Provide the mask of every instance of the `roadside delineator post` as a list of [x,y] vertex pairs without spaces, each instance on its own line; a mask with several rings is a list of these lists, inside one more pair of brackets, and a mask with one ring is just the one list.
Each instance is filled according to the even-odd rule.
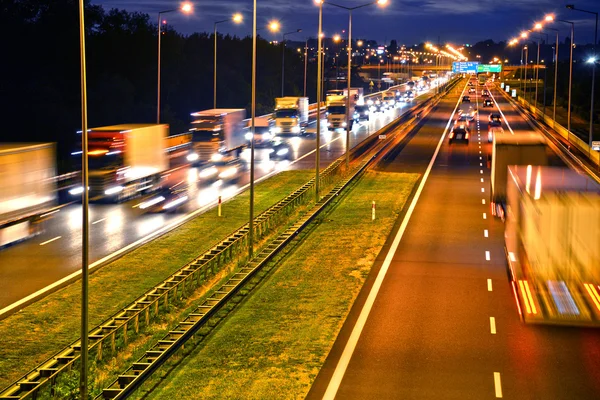
[[372,220],[375,220],[376,209],[376,205],[375,201],[372,201]]
[[218,198],[218,216],[221,217],[222,215],[222,199],[220,195]]

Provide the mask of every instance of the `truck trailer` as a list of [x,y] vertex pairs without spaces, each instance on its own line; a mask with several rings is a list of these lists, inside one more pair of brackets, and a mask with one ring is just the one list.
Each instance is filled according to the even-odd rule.
[[600,325],[600,186],[590,178],[567,168],[528,165],[524,166],[509,166],[508,171],[507,194],[507,209],[505,231],[505,244],[510,276],[524,322],[575,325]]
[[190,130],[192,134],[193,150],[197,157],[195,161],[196,165],[200,165],[228,158],[234,159],[238,158],[242,150],[247,146],[250,139],[246,136],[248,132],[244,128],[244,121],[246,114],[245,109],[212,109],[208,110],[191,113],[192,119]]
[[[157,190],[161,188],[162,173],[167,170],[169,161],[166,149],[169,126],[165,124],[121,124],[89,129],[88,137],[89,195],[91,200],[121,201]],[[73,196],[80,196],[84,189],[80,186],[73,188],[68,192]],[[80,155],[82,151],[77,151],[72,155]]]
[[305,133],[309,118],[309,101],[307,97],[282,97],[275,99],[275,109],[273,115],[273,125],[271,132],[273,136],[282,135],[292,135],[296,136]]
[[493,146],[490,185],[491,183],[490,198],[490,202],[492,215],[504,219],[505,213],[506,192],[507,178],[507,168],[511,165],[536,165],[543,166],[548,165],[548,158],[546,152],[546,139],[540,134],[531,132],[513,135],[493,135]]
[[54,143],[0,143],[0,248],[25,239],[41,231],[41,223],[49,211],[56,206],[56,168],[55,147]]

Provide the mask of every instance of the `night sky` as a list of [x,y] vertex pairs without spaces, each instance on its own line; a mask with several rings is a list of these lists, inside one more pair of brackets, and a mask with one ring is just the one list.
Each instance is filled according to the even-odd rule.
[[[388,6],[382,10],[373,6],[355,11],[353,18],[353,37],[373,39],[381,42],[396,39],[399,44],[409,44],[427,41],[460,44],[489,39],[497,41],[510,39],[522,30],[531,28],[534,22],[541,20],[546,13],[556,13],[559,18],[576,22],[575,43],[593,43],[594,15],[565,9],[565,5],[573,2],[545,0],[390,0]],[[185,34],[204,31],[212,32],[214,21],[226,18],[235,12],[241,12],[245,19],[243,25],[219,24],[219,31],[245,37],[251,33],[252,0],[192,0],[195,8],[194,15],[187,16],[174,13],[167,14],[164,19],[177,30]],[[300,40],[316,36],[318,20],[318,9],[312,0],[258,0],[258,25],[264,25],[271,19],[280,20],[284,33],[303,28],[303,33],[288,36],[288,40]],[[92,0],[93,4],[102,4],[106,9],[117,8],[148,13],[154,21],[158,11],[177,8],[180,2],[168,0]],[[329,36],[340,32],[347,27],[347,11],[324,5],[324,32]],[[578,8],[600,12],[600,2],[596,0],[579,0],[573,3]],[[363,0],[335,0],[338,4],[350,7],[370,2]],[[553,26],[561,29],[561,42],[569,33],[569,24],[560,23]],[[278,39],[280,35],[264,31],[263,36],[271,40]]]

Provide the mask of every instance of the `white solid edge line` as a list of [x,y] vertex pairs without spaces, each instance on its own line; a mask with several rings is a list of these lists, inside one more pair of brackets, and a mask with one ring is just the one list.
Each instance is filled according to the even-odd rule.
[[501,380],[500,373],[498,372],[494,372],[494,378],[495,394],[496,398],[501,398],[504,396],[502,395]]
[[514,132],[510,126],[510,125],[504,114],[500,108],[499,105],[496,100],[491,91],[489,91],[490,95],[492,98],[492,99],[496,105],[496,107],[503,118],[504,118],[506,125],[511,133],[513,136],[514,134]]
[[[112,253],[89,265],[88,270],[92,270],[100,265],[104,262],[125,252],[132,248],[141,244],[161,234],[179,224],[183,223],[199,214],[207,211],[212,207],[217,205],[218,200],[215,200],[201,208],[200,208],[173,221],[169,224]],[[43,288],[1,309],[0,310],[0,319],[5,314],[35,298],[81,275],[81,269],[78,270]],[[275,170],[255,180],[256,184],[268,178],[281,171]],[[245,190],[249,187],[249,183],[239,189],[224,201],[234,197]],[[292,165],[297,162],[317,151],[314,149],[290,163]],[[338,137],[320,146],[320,149],[331,143],[342,138],[342,136]],[[61,236],[51,239],[56,241]],[[371,136],[372,132],[367,135]]]
[[490,328],[491,334],[496,334],[496,326],[495,319],[494,317],[490,317]]
[[58,236],[43,242],[38,245],[42,246],[48,244],[61,238],[63,236]]
[[330,400],[334,399],[340,386],[345,373],[374,303],[392,260],[401,240],[424,187],[428,177],[432,169],[454,115],[460,104],[463,95],[467,86],[466,84],[450,117],[431,160],[410,205],[399,229],[386,256],[368,296],[350,335],[323,397],[323,399]]
[[94,222],[92,222],[92,226],[93,225],[97,224],[106,220],[106,218],[103,218]]
[[488,291],[493,291],[492,284],[492,279],[489,279],[488,277],[487,282]]

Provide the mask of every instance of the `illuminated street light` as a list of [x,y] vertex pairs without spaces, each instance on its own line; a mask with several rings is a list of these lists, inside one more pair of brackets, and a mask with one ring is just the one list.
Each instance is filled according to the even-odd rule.
[[232,21],[237,24],[243,23],[243,16],[239,13],[235,13],[231,19],[227,19],[216,21],[214,24],[214,31],[213,35],[214,39],[214,51],[213,80],[213,108],[217,109],[217,25],[221,23]]
[[554,21],[554,16],[550,14],[545,16],[545,21],[550,22]]
[[280,29],[280,24],[278,21],[274,20],[269,23],[268,27],[271,32],[278,32]]
[[335,36],[334,34],[333,41],[337,43],[341,41],[341,38],[339,34],[336,34]]
[[525,31],[521,33],[520,36],[520,37],[525,39],[526,38],[528,37],[528,32],[525,32]]
[[157,124],[160,123],[160,111],[161,89],[161,38],[162,34],[161,29],[162,23],[161,19],[161,15],[164,14],[176,11],[180,11],[185,14],[190,14],[193,12],[193,8],[192,4],[188,2],[183,2],[179,9],[173,9],[161,11],[158,14],[158,51],[157,86]]

